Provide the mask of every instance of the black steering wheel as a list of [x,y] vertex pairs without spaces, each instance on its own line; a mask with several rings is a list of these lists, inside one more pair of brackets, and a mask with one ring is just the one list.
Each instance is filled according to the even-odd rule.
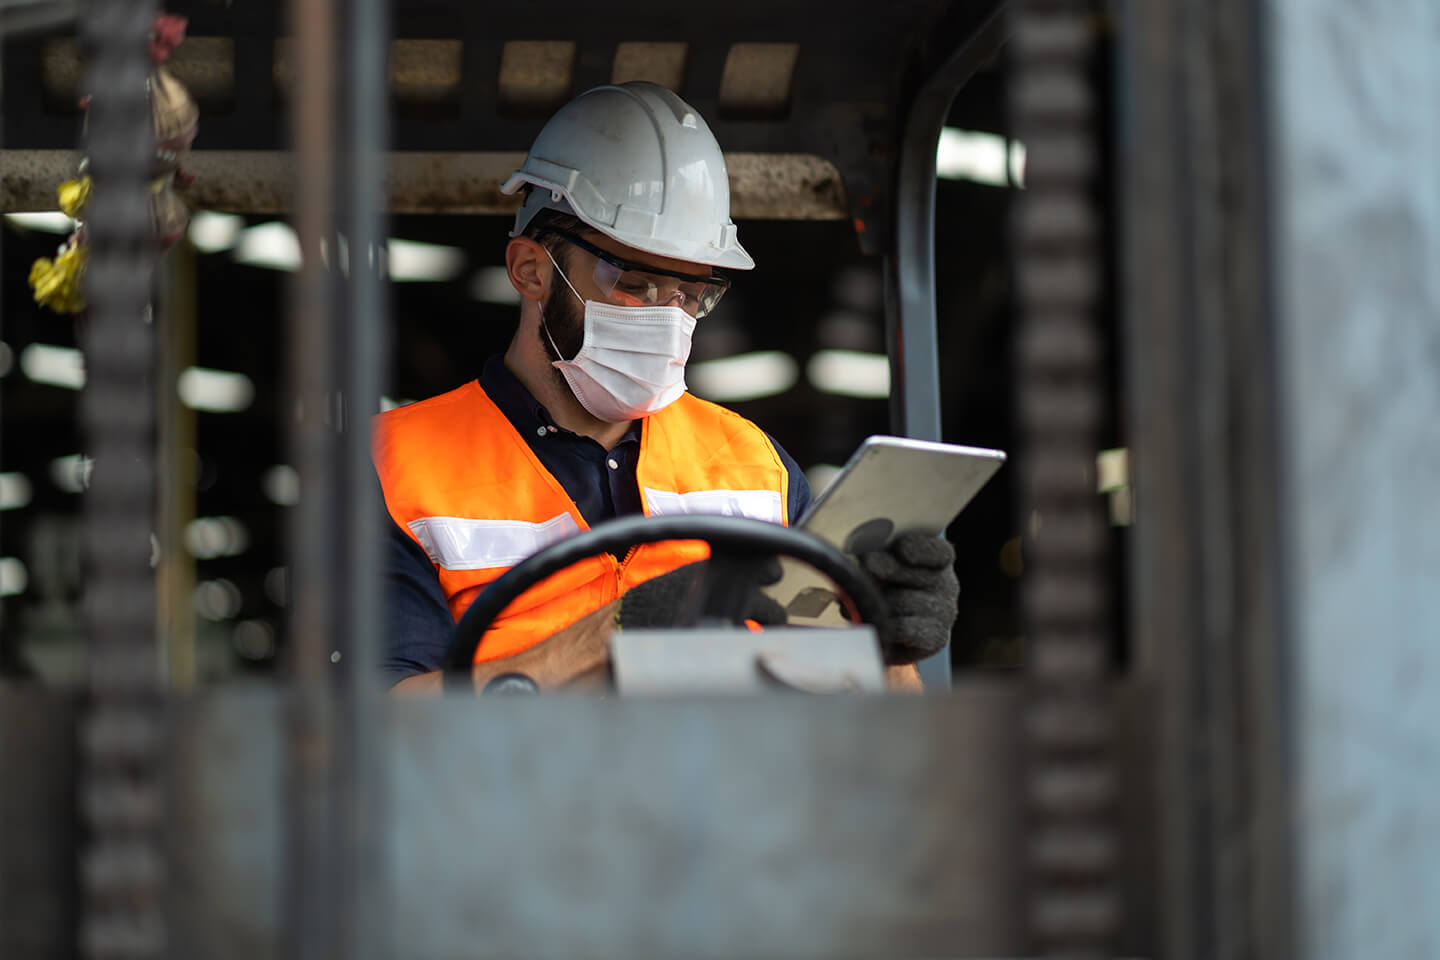
[[749,572],[758,558],[779,555],[802,560],[830,578],[849,600],[856,621],[874,626],[882,647],[890,640],[887,609],[876,585],[846,554],[812,534],[762,521],[738,517],[689,515],[657,518],[638,516],[615,519],[549,547],[522,561],[486,587],[458,622],[445,662],[445,686],[467,686],[477,646],[487,630],[510,603],[544,579],[584,559],[608,552],[619,552],[636,545],[675,540],[699,540],[707,543],[712,553],[698,588],[700,603],[681,618],[677,626],[692,626],[697,622],[719,620],[738,623],[742,601],[753,584]]

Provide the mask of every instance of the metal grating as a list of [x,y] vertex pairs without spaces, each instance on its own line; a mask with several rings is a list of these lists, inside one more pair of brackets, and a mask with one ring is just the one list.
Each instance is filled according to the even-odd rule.
[[163,906],[166,872],[163,839],[165,808],[163,769],[165,731],[155,638],[155,587],[149,563],[155,504],[153,330],[148,317],[154,251],[148,182],[153,152],[147,85],[149,66],[146,42],[155,8],[149,0],[116,0],[93,7],[83,23],[96,53],[89,66],[86,87],[97,92],[89,112],[87,147],[95,186],[87,217],[90,257],[86,280],[90,305],[86,343],[88,382],[80,400],[87,447],[96,464],[86,503],[85,546],[89,568],[83,608],[90,641],[88,701],[80,727],[82,820],[91,833],[81,864],[80,952],[90,958],[144,958],[164,955],[166,940]]
[[1020,328],[1018,336],[1019,411],[1023,460],[1022,495],[1029,527],[1023,599],[1028,648],[1028,800],[1031,824],[1026,853],[1030,870],[1030,924],[1033,946],[1047,956],[1086,957],[1107,956],[1119,929],[1119,903],[1114,880],[1119,858],[1118,835],[1112,820],[1116,789],[1112,763],[1113,715],[1109,698],[1106,560],[1108,535],[1096,490],[1095,470],[1102,406],[1101,340],[1096,305],[1100,287],[1100,227],[1094,200],[1094,110],[1089,73],[1094,40],[1089,4],[1075,0],[1029,0],[1016,9],[1011,107],[1015,134],[1032,147],[1026,189],[1016,204],[1015,239]]

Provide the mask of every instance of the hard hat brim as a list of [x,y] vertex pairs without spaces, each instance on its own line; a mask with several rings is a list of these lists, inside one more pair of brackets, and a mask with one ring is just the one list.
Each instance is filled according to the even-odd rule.
[[512,195],[520,191],[526,184],[550,194],[551,198],[526,205],[532,208],[522,222],[519,217],[511,235],[519,235],[539,209],[551,209],[574,216],[592,228],[618,242],[640,251],[713,267],[735,270],[752,270],[755,265],[754,260],[735,239],[726,248],[711,244],[678,241],[666,237],[641,234],[624,231],[588,215],[582,204],[577,203],[566,186],[517,171],[500,186],[501,194]]

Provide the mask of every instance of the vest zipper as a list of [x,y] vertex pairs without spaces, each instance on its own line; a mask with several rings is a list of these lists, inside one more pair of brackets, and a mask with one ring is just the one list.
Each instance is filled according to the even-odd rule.
[[619,563],[618,574],[623,581],[623,576],[627,565],[633,558],[639,549],[639,545],[632,545],[629,549],[624,557]]

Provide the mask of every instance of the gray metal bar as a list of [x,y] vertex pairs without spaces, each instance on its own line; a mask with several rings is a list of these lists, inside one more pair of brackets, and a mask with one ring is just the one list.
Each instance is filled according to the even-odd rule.
[[154,433],[154,341],[149,309],[155,249],[148,183],[153,155],[153,124],[147,92],[147,38],[155,11],[151,0],[113,0],[89,6],[81,27],[94,52],[87,75],[87,89],[94,92],[87,119],[87,148],[94,189],[86,211],[89,253],[85,282],[89,307],[84,340],[88,379],[80,403],[85,448],[96,464],[85,502],[85,555],[89,564],[82,609],[89,638],[88,699],[79,732],[82,768],[78,803],[91,838],[82,855],[79,948],[84,957],[162,957],[166,946],[164,903],[166,860],[162,843],[165,815],[163,733],[155,626],[155,588],[150,562],[156,491]]
[[341,470],[341,594],[345,605],[339,612],[341,646],[339,719],[343,733],[343,754],[335,804],[344,839],[335,879],[343,895],[341,954],[346,960],[393,955],[382,942],[392,927],[384,922],[380,839],[383,833],[378,750],[381,736],[378,658],[384,613],[380,555],[382,506],[371,460],[371,416],[378,412],[388,354],[388,283],[384,275],[385,219],[382,212],[388,130],[388,4],[383,0],[348,0],[343,25],[345,82],[341,92],[342,151],[339,169],[341,235],[347,240],[348,264],[335,344],[343,353],[341,390],[345,414],[336,460]]
[[[519,198],[500,194],[499,187],[524,159],[523,152],[430,152],[408,151],[386,153],[384,193],[388,209],[396,213],[513,215]],[[844,182],[835,165],[821,157],[807,154],[729,152],[725,155],[731,190],[731,213],[736,219],[837,220],[849,218]],[[289,152],[197,150],[186,155],[185,166],[197,179],[184,191],[188,202],[198,209],[265,214],[285,213],[291,211],[296,158]],[[54,210],[56,182],[72,175],[76,155],[69,150],[0,149],[0,212]]]
[[1101,272],[1099,217],[1093,201],[1094,103],[1089,74],[1096,30],[1086,0],[1024,0],[1016,5],[1010,107],[1014,132],[1038,159],[1028,168],[1026,190],[1016,198],[1014,241],[1019,314],[1017,379],[1022,517],[1030,518],[1022,588],[1029,701],[1026,714],[1029,829],[1024,849],[1029,872],[1029,923],[1034,948],[1049,956],[1108,957],[1120,930],[1119,900],[1115,877],[1120,859],[1120,838],[1113,822],[1118,786],[1113,766],[1115,708],[1109,685],[1107,530],[1096,488],[1095,465],[1103,403],[1100,320],[1097,311]]
[[[1007,28],[1003,2],[922,87],[910,109],[901,146],[896,197],[896,251],[893,263],[886,261],[887,289],[893,281],[896,291],[886,303],[892,378],[892,431],[900,435],[935,441],[941,440],[941,402],[935,293],[935,228],[936,154],[941,128],[958,91],[1004,42]],[[950,689],[949,648],[922,661],[918,666],[927,690],[933,691]]]
[[1150,690],[1156,712],[1152,794],[1159,839],[1152,866],[1160,952],[1177,959],[1295,956],[1290,870],[1292,761],[1285,721],[1291,672],[1280,567],[1282,511],[1277,381],[1263,132],[1269,120],[1258,46],[1262,30],[1249,0],[1157,0],[1125,7],[1119,38],[1125,96],[1118,146],[1124,225],[1127,414],[1137,515],[1130,532],[1133,659],[1136,678]]
[[341,515],[335,501],[345,465],[337,460],[335,439],[342,415],[337,395],[336,282],[340,260],[335,227],[335,206],[337,13],[335,0],[290,0],[290,26],[296,47],[306,52],[299,61],[291,108],[295,164],[295,223],[303,260],[292,286],[289,329],[290,431],[291,456],[301,478],[301,502],[290,512],[290,604],[289,663],[293,681],[289,720],[287,872],[279,888],[286,912],[285,954],[294,958],[342,958],[345,891],[338,882],[344,825],[337,821],[336,787],[344,760],[333,695],[331,654],[338,649],[339,614],[343,608],[341,561],[338,552]]

